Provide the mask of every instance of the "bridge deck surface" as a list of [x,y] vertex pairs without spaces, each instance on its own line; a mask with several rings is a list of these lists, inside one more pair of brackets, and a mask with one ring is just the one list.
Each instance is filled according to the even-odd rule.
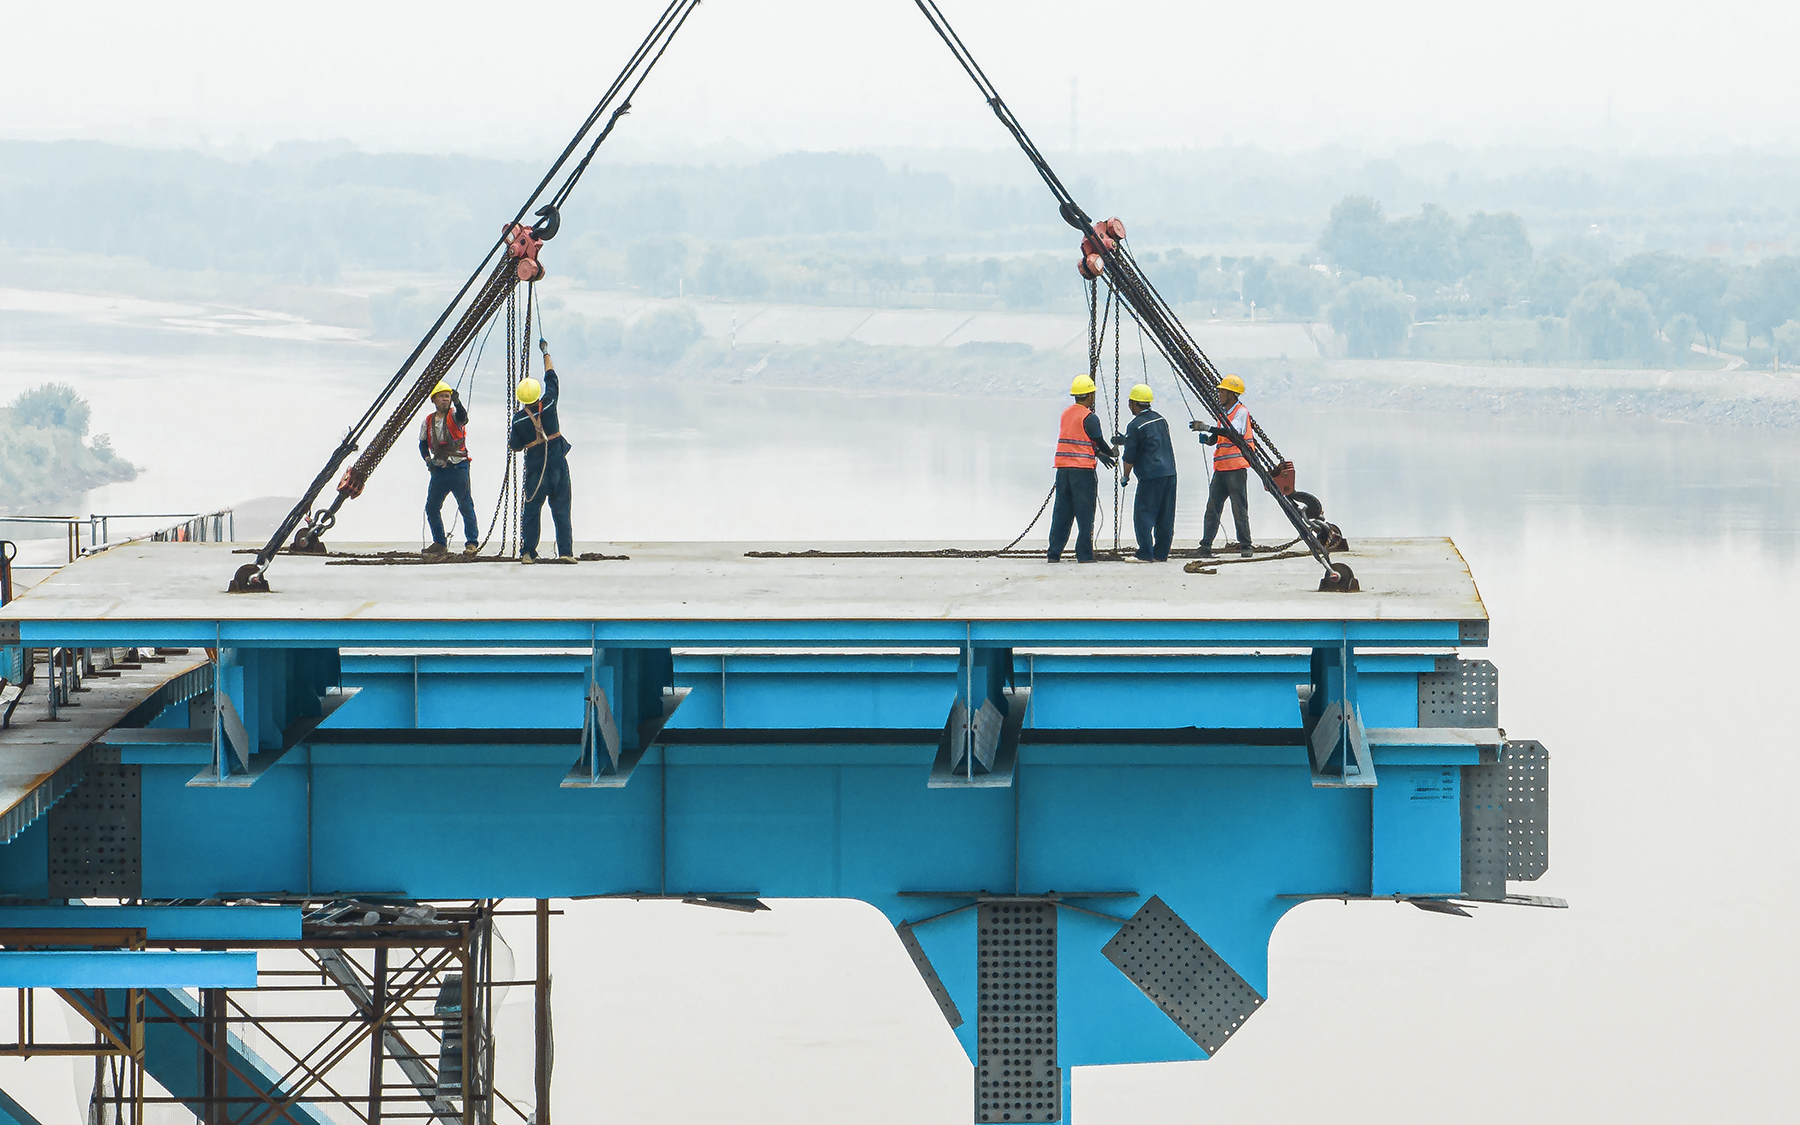
[[[270,571],[271,595],[230,595],[225,581],[248,557],[229,544],[132,543],[80,560],[58,571],[0,612],[22,622],[111,621],[763,621],[1482,621],[1488,616],[1466,562],[1448,537],[1362,540],[1337,557],[1354,568],[1363,589],[1355,595],[1318,593],[1321,568],[1308,557],[1238,563],[1226,555],[1214,574],[1188,574],[1179,561],[1156,565],[1048,563],[1041,558],[747,557],[745,552],[922,550],[935,544],[616,543],[581,547],[630,558],[568,566],[456,561],[430,565],[358,565],[324,557],[280,556]],[[342,553],[403,549],[400,544],[332,545]]]
[[42,670],[21,700],[10,727],[0,731],[0,844],[13,838],[79,782],[86,771],[82,763],[71,766],[82,752],[168,682],[206,661],[205,652],[170,656],[138,667],[116,667],[103,674],[87,677],[71,703],[60,706],[56,722],[48,719],[49,678]]

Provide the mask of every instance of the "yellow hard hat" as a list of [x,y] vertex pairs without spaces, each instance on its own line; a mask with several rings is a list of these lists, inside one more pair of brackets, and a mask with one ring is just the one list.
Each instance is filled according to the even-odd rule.
[[1076,377],[1072,382],[1070,389],[1070,395],[1080,397],[1096,392],[1096,384],[1090,376],[1084,374]]
[[429,397],[434,399],[437,395],[445,393],[454,393],[454,390],[447,382],[440,380],[430,393]]
[[1153,392],[1149,385],[1140,383],[1133,386],[1128,394],[1129,401],[1150,404],[1153,400]]
[[1217,383],[1217,389],[1229,391],[1240,395],[1245,392],[1245,385],[1242,379],[1236,374],[1227,374]]
[[522,405],[530,405],[538,402],[542,395],[542,384],[536,378],[528,377],[518,383],[516,391],[516,398]]

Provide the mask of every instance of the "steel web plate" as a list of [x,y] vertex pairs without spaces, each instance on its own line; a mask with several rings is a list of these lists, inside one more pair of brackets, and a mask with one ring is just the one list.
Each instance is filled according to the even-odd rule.
[[1438,657],[1434,671],[1418,676],[1418,726],[1433,728],[1455,727],[1492,728],[1498,726],[1498,673],[1495,665],[1487,660],[1466,661],[1453,657]]
[[1158,897],[1151,897],[1103,948],[1104,955],[1211,1057],[1264,1002],[1264,998]]
[[1048,902],[990,902],[978,906],[978,1011],[975,1122],[1045,1122],[1061,1120],[1061,1071],[1057,1064],[1057,908]]

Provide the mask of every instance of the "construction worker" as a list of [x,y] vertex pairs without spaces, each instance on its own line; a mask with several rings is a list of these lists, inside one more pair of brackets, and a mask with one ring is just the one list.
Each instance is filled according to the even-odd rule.
[[1171,437],[1166,419],[1152,408],[1153,391],[1146,383],[1131,387],[1128,398],[1129,408],[1133,416],[1121,439],[1122,484],[1129,485],[1135,472],[1138,482],[1132,510],[1138,550],[1128,562],[1167,562],[1172,543],[1176,503],[1176,468]]
[[572,446],[561,435],[557,411],[559,380],[545,341],[540,338],[539,345],[545,367],[543,381],[526,376],[515,389],[519,407],[512,419],[508,448],[524,452],[520,562],[528,564],[537,562],[542,507],[547,500],[553,520],[557,553],[555,561],[572,565],[578,561],[574,553],[570,517],[572,491],[566,455]]
[[1096,385],[1091,377],[1084,374],[1073,379],[1070,392],[1075,401],[1062,414],[1054,463],[1056,468],[1055,500],[1049,532],[1048,561],[1059,563],[1073,524],[1079,525],[1076,547],[1077,563],[1093,562],[1092,530],[1097,497],[1096,461],[1112,468],[1111,448],[1092,409],[1095,399]]
[[1225,503],[1230,501],[1240,557],[1251,557],[1253,553],[1247,501],[1248,451],[1255,449],[1251,417],[1240,401],[1246,386],[1237,374],[1227,374],[1215,386],[1226,423],[1223,427],[1209,426],[1198,420],[1190,422],[1190,428],[1200,433],[1200,442],[1213,446],[1213,468],[1199,553],[1201,557],[1210,557]]
[[473,557],[479,552],[479,529],[470,486],[470,459],[466,445],[467,412],[458,392],[443,381],[438,381],[430,396],[435,411],[425,417],[420,431],[419,451],[428,466],[430,477],[425,510],[433,541],[422,553],[428,558],[441,558],[447,555],[447,536],[440,509],[447,496],[455,496],[465,539],[464,557]]

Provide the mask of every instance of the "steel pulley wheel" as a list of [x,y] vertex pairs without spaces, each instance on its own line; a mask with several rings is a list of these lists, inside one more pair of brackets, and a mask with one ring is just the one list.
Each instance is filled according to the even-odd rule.
[[1360,585],[1350,567],[1342,563],[1333,563],[1330,570],[1321,580],[1318,589],[1322,592],[1356,592],[1360,590]]
[[1301,511],[1304,516],[1309,522],[1321,520],[1323,514],[1322,503],[1312,494],[1302,491],[1295,491],[1289,494],[1289,498]]

